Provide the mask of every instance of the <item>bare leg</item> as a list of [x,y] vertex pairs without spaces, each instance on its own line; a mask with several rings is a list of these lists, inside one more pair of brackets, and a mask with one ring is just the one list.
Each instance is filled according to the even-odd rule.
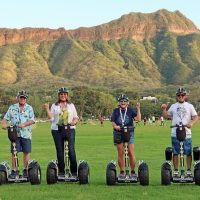
[[16,164],[14,156],[14,154],[11,155],[12,165],[12,169],[15,170],[16,170]]
[[120,171],[124,171],[124,149],[123,142],[122,144],[118,144],[117,146],[118,156],[118,164],[120,168]]
[[178,155],[173,155],[173,161],[174,169],[178,169]]
[[29,160],[30,160],[30,154],[29,153],[25,153],[24,151],[23,156],[24,168],[27,168]]
[[192,157],[191,155],[187,156],[186,155],[187,165],[187,169],[191,169]]
[[128,147],[128,153],[130,161],[131,170],[133,170],[134,172],[135,168],[136,160],[134,149],[134,144],[129,144]]

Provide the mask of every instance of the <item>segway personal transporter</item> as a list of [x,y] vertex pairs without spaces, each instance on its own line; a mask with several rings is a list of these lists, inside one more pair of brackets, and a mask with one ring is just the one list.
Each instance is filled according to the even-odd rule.
[[171,128],[176,127],[176,136],[180,143],[180,175],[172,175],[172,163],[171,163],[173,151],[172,147],[167,147],[165,151],[165,153],[166,161],[162,164],[161,169],[161,184],[164,185],[169,185],[172,183],[170,182],[177,183],[191,183],[195,182],[196,185],[200,185],[200,148],[198,147],[194,147],[193,149],[194,169],[194,177],[191,173],[191,175],[185,175],[184,162],[184,141],[186,137],[186,133],[185,126],[184,126],[181,121],[178,125],[172,126],[171,127]]
[[17,133],[17,128],[14,126],[9,126],[8,129],[8,137],[13,147],[13,151],[15,164],[16,172],[16,177],[14,178],[10,176],[11,172],[10,166],[9,166],[8,162],[4,161],[5,162],[0,163],[0,186],[1,184],[12,183],[18,183],[29,182],[33,185],[40,184],[41,182],[41,171],[40,166],[36,160],[33,160],[29,161],[27,169],[28,171],[28,176],[24,176],[19,173],[19,167],[17,151],[16,147]]
[[70,172],[70,162],[68,152],[69,152],[68,148],[68,144],[71,132],[70,131],[70,124],[65,125],[64,123],[62,126],[59,126],[60,133],[61,133],[64,140],[64,153],[65,167],[66,167],[64,176],[59,174],[58,164],[56,160],[54,160],[50,161],[47,168],[46,177],[47,184],[54,184],[58,182],[78,182],[81,184],[88,184],[89,182],[89,166],[87,162],[83,160],[81,160],[79,161],[78,170],[78,176],[76,177],[72,176]]
[[120,132],[123,134],[124,150],[125,168],[125,176],[123,177],[117,176],[117,168],[116,161],[113,161],[113,160],[108,163],[106,170],[106,181],[107,185],[114,185],[117,183],[135,183],[140,182],[140,184],[144,186],[149,185],[149,172],[148,165],[143,161],[139,161],[138,171],[138,175],[131,176],[129,172],[130,162],[129,163],[128,148],[128,143],[130,139],[130,128],[126,126],[122,127]]

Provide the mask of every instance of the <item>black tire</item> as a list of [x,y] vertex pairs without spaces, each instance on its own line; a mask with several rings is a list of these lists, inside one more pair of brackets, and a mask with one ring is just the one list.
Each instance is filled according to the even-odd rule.
[[143,166],[140,167],[140,165],[138,171],[138,176],[140,183],[140,185],[146,186],[149,185],[149,170],[147,164],[144,163]]
[[171,170],[163,168],[161,170],[161,184],[164,185],[170,185],[171,183]]
[[7,179],[6,172],[4,171],[0,171],[0,185],[7,183]]
[[194,176],[195,182],[196,185],[200,185],[200,169],[196,169],[194,172]]
[[107,185],[115,185],[116,183],[116,171],[111,169],[107,168],[106,173],[106,181]]
[[88,166],[86,166],[80,169],[79,170],[78,175],[80,185],[81,184],[88,184],[89,182],[89,170]]
[[41,170],[39,166],[37,165],[35,166],[30,169],[29,169],[28,173],[28,177],[30,182],[32,185],[36,185],[41,184]]
[[57,182],[57,178],[56,169],[51,168],[47,168],[46,178],[47,184],[55,184]]

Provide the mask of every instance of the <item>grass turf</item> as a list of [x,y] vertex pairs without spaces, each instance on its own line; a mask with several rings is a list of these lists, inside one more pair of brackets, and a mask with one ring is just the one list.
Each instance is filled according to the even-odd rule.
[[[42,169],[42,185],[31,186],[30,183],[16,184],[8,184],[0,186],[0,200],[18,199],[22,200],[27,199],[31,200],[34,199],[40,200],[49,199],[106,199],[112,200],[117,199],[200,199],[200,187],[193,184],[173,184],[169,186],[161,186],[160,181],[160,171],[161,165],[164,160],[164,151],[166,147],[171,145],[170,136],[170,125],[169,121],[165,127],[160,127],[159,125],[137,126],[135,130],[135,148],[137,160],[144,160],[149,164],[150,178],[150,185],[145,187],[138,184],[127,184],[112,186],[106,186],[105,175],[106,166],[109,161],[115,159],[116,161],[117,153],[115,147],[113,144],[111,122],[105,122],[102,128],[98,122],[91,123],[78,125],[76,133],[76,146],[77,160],[86,159],[90,166],[90,185],[80,185],[76,183],[60,183],[53,185],[46,185],[46,168],[49,161],[56,158],[55,153],[55,149],[52,137],[50,131],[50,123],[38,123],[33,131],[32,150],[31,158],[37,159]],[[7,136],[6,131],[0,130],[0,161],[8,160],[10,164],[9,142]],[[193,146],[200,145],[200,139],[199,135],[200,131],[200,122],[193,127]],[[19,163],[22,171],[22,155],[20,152],[19,157]]]

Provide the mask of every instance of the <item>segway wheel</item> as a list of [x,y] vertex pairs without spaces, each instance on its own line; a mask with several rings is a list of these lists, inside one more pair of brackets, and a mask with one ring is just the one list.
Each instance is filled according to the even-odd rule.
[[55,184],[57,181],[56,169],[51,168],[47,168],[46,177],[47,184]]
[[107,168],[106,173],[106,181],[107,185],[115,185],[116,183],[116,174],[115,170],[114,170]]
[[79,168],[78,173],[79,183],[82,184],[88,184],[89,182],[89,168],[88,164],[85,164],[84,167]]
[[139,165],[138,170],[138,176],[140,183],[140,185],[147,186],[145,185],[149,185],[149,172],[148,165],[145,163],[141,163],[143,164]]
[[171,183],[171,171],[168,169],[162,168],[161,171],[161,184],[164,185],[170,185]]
[[196,185],[200,185],[200,169],[196,169],[194,172],[194,176],[195,182]]
[[36,165],[34,166],[30,169],[29,168],[28,175],[29,179],[31,184],[34,185],[42,184],[41,183],[41,171],[40,166]]
[[0,185],[7,183],[6,171],[5,173],[5,171],[0,171]]

